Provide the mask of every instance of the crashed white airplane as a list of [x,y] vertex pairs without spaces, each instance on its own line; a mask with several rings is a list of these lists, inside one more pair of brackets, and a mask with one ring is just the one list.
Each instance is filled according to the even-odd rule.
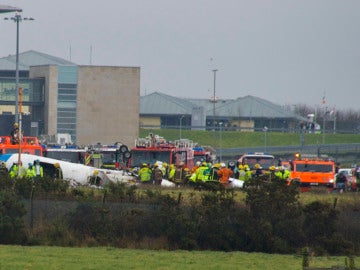
[[[132,175],[128,172],[124,170],[115,170],[101,169],[77,163],[48,158],[40,156],[28,154],[21,154],[20,158],[24,168],[27,169],[29,164],[34,164],[34,160],[39,160],[41,165],[44,167],[48,166],[52,166],[56,163],[58,163],[63,173],[63,179],[69,181],[71,186],[77,186],[90,185],[89,180],[92,176],[96,175],[100,178],[103,185],[110,182],[121,183],[125,183],[130,184],[135,183],[136,177]],[[4,154],[0,156],[0,160],[5,162],[8,170],[12,167],[12,165],[18,163],[19,155],[17,154]]]
[[[95,175],[101,179],[101,185],[105,185],[110,182],[119,183],[123,183],[131,185],[138,183],[136,176],[130,172],[125,170],[119,170],[103,169],[76,163],[28,154],[21,154],[20,158],[24,168],[27,169],[29,164],[33,164],[37,159],[43,167],[47,168],[52,167],[54,168],[54,164],[58,163],[63,173],[63,179],[69,182],[71,186],[90,186],[90,178]],[[17,164],[19,159],[19,154],[2,154],[0,157],[0,161],[5,162],[8,170],[15,164]],[[235,188],[243,188],[243,181],[231,178],[229,182],[229,186]],[[163,179],[161,186],[166,187],[175,187],[175,184],[169,180]]]

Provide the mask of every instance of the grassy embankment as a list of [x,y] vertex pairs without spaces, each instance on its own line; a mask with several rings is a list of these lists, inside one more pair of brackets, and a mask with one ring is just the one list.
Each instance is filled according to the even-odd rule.
[[[222,148],[229,148],[258,146],[260,147],[264,145],[264,132],[246,132],[224,131],[221,134],[221,144]],[[206,131],[195,131],[183,129],[181,132],[181,137],[189,139],[202,145],[210,145],[215,148],[219,148],[220,138],[220,132]],[[300,133],[267,132],[266,136],[267,146],[295,146],[300,145]],[[360,138],[359,134],[339,134],[325,133],[324,140],[325,144],[360,143]],[[163,137],[168,140],[171,141],[179,139],[180,131],[175,129],[156,129],[152,130],[146,129],[141,129],[139,133],[140,137],[146,137],[151,132]],[[323,138],[323,134],[312,134],[304,133],[304,145],[311,145],[322,144]]]
[[[139,250],[109,248],[72,248],[50,247],[34,247],[6,246],[0,245],[0,269],[25,269],[32,270],[71,269],[75,270],[80,269],[194,269],[198,270],[205,269],[245,269],[249,270],[262,269],[279,269],[288,270],[302,269],[302,257],[299,255],[282,255],[255,253],[233,252],[187,251],[161,251]],[[330,267],[336,265],[344,266],[345,257],[315,257],[310,259],[310,266],[315,267]],[[356,260],[355,265],[360,262]]]

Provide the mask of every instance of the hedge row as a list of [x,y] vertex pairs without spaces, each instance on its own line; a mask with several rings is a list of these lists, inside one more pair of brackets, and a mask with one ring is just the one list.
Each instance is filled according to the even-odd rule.
[[[296,253],[306,248],[314,251],[318,254],[345,255],[359,253],[359,239],[353,235],[359,235],[360,228],[353,228],[343,224],[355,222],[349,220],[349,216],[341,215],[334,206],[318,201],[303,205],[299,201],[299,191],[296,185],[287,186],[281,179],[264,176],[251,180],[246,190],[246,205],[236,203],[234,190],[218,187],[208,190],[195,191],[185,201],[181,189],[172,193],[164,192],[160,189],[147,189],[139,193],[136,187],[131,187],[120,184],[110,184],[103,190],[101,199],[93,192],[87,193],[83,189],[75,188],[70,189],[64,181],[48,179],[20,180],[1,179],[0,202],[0,244],[77,246],[112,246],[126,248],[166,249],[239,251],[277,253]],[[49,199],[45,197],[34,199],[34,190],[43,194],[56,194],[57,200]],[[45,201],[45,207],[39,207]]]

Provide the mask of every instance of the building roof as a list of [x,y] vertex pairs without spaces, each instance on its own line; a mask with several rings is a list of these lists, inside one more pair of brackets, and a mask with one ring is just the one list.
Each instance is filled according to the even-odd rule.
[[155,92],[148,95],[140,97],[140,114],[162,115],[166,114],[170,115],[187,114],[191,114],[192,108],[196,105],[191,102],[185,99],[175,97],[164,94],[159,92]]
[[217,111],[218,115],[223,116],[233,116],[251,118],[298,118],[299,116],[290,111],[284,109],[284,107],[258,97],[249,95],[241,98],[238,98],[227,104],[223,104],[218,107]]
[[[251,118],[282,118],[284,119],[289,118],[293,119],[304,120],[304,118],[290,111],[284,109],[284,107],[263,99],[249,95],[241,98],[224,100],[220,99],[216,100],[215,105],[215,117],[228,117]],[[203,107],[207,116],[213,116],[214,108],[213,99],[188,99],[175,97],[157,92],[155,92],[141,97],[140,102],[140,114],[153,115],[176,115],[181,114],[190,115],[193,108]]]
[[[19,70],[29,70],[29,66],[50,65],[76,65],[76,64],[67,60],[61,58],[38,52],[33,50],[30,50],[25,52],[19,53]],[[10,55],[6,57],[0,58],[0,70],[16,70],[16,54],[14,55]]]

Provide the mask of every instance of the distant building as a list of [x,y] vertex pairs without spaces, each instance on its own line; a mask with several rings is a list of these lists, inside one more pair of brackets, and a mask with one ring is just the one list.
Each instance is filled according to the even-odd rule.
[[[82,145],[94,144],[99,142],[103,144],[112,144],[119,141],[124,144],[133,145],[135,139],[138,135],[139,123],[140,67],[98,66],[80,66],[63,59],[35,51],[28,51],[19,54],[19,86],[23,88],[23,112],[31,116],[31,135],[54,135],[60,133],[69,133],[73,142]],[[0,113],[8,115],[15,113],[15,83],[16,55],[0,58]],[[6,131],[0,129],[1,136]]]
[[208,129],[219,128],[231,130],[248,131],[262,130],[266,127],[272,130],[286,131],[299,128],[299,122],[308,121],[304,118],[295,114],[291,111],[286,110],[281,106],[260,98],[249,95],[241,98],[228,99],[224,100],[220,99],[202,99],[180,98],[156,92],[140,97],[140,126],[146,128],[174,127],[177,128],[181,125],[184,127],[190,127],[193,129]]

